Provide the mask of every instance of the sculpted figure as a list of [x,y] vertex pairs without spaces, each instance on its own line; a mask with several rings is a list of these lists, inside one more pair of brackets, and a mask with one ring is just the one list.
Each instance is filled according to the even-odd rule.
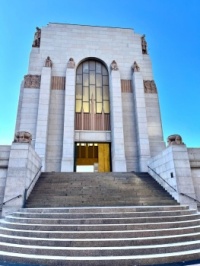
[[25,81],[24,84],[24,88],[39,88],[40,86],[40,82],[41,76],[39,75],[32,75],[28,74],[30,75],[25,75],[24,77]]
[[145,54],[147,54],[147,43],[145,39],[145,35],[144,34],[141,38],[141,39],[142,53]]
[[49,56],[48,56],[45,62],[45,67],[52,67],[53,64],[52,61]]
[[67,68],[75,68],[75,63],[73,58],[70,58],[67,64]]
[[14,140],[15,143],[31,143],[32,139],[32,135],[28,132],[24,131],[18,131],[20,132],[16,132]]
[[115,60],[113,60],[111,64],[111,70],[118,70],[119,69]]
[[40,47],[40,43],[41,33],[41,29],[37,27],[36,26],[36,31],[34,36],[34,40],[32,46],[33,47]]
[[180,135],[176,134],[172,135],[170,135],[167,140],[168,144],[168,146],[173,145],[184,145],[183,140],[182,142],[182,137]]
[[155,80],[144,80],[144,89],[145,93],[157,93],[157,90],[156,85],[154,81]]
[[132,67],[133,71],[135,72],[139,72],[140,71],[140,67],[138,65],[136,61],[134,61],[134,63]]

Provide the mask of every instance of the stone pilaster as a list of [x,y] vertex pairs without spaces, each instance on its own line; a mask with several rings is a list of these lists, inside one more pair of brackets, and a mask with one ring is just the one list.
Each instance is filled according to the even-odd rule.
[[42,70],[41,80],[40,91],[38,109],[37,123],[36,130],[36,134],[35,149],[38,154],[41,158],[42,159],[43,171],[45,171],[46,152],[47,146],[48,123],[49,111],[50,94],[51,90],[51,68],[49,67],[43,67]]
[[75,106],[75,68],[73,68],[68,66],[66,72],[65,96],[65,103],[64,118],[64,122],[63,143],[63,151],[61,167],[61,172],[73,172],[74,168],[74,126]]
[[118,69],[114,70],[115,69],[111,70],[110,81],[110,96],[111,118],[111,134],[112,144],[111,142],[112,148],[112,152],[111,150],[112,156],[112,171],[115,172],[125,172],[127,171],[125,155],[124,144],[123,118],[122,107],[122,106],[121,83],[120,74]]
[[150,149],[148,133],[146,108],[145,99],[143,80],[141,73],[142,72],[133,72],[132,79],[133,88],[134,92],[135,116],[136,114],[137,135],[138,150],[139,160],[139,171],[143,172],[147,172],[147,162],[150,158]]

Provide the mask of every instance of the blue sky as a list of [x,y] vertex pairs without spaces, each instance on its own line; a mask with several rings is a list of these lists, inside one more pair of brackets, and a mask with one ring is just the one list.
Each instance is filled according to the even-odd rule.
[[11,144],[13,139],[20,86],[23,76],[27,73],[29,56],[36,26],[41,27],[46,25],[51,22],[104,26],[123,27],[133,28],[138,33],[145,34],[148,45],[148,51],[151,57],[153,66],[154,78],[157,85],[159,95],[163,128],[165,142],[168,135],[175,133],[180,134],[188,147],[200,147],[200,0],[194,0],[106,0],[33,0],[1,0],[0,13],[0,112],[0,144]]

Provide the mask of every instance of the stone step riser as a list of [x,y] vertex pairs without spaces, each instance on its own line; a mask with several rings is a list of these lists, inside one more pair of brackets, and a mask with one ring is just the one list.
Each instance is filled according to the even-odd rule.
[[78,249],[62,248],[60,247],[56,249],[52,247],[48,247],[46,250],[44,247],[34,247],[21,245],[17,248],[16,246],[11,244],[11,247],[9,244],[5,245],[4,245],[0,243],[0,250],[3,251],[18,253],[29,254],[39,255],[54,256],[69,256],[73,257],[82,256],[121,256],[140,255],[161,254],[165,252],[167,253],[192,250],[199,249],[200,249],[200,243],[190,244],[183,244],[179,246],[170,246],[165,245],[163,248],[162,246],[158,247],[149,246],[130,248],[132,247],[124,248],[119,248],[115,249],[109,248],[99,248],[101,249],[96,248],[95,250],[87,249]]
[[189,234],[200,233],[200,227],[192,228],[194,227],[190,228],[182,228],[178,229],[174,228],[163,230],[136,230],[128,231],[124,230],[120,231],[101,231],[97,232],[89,231],[80,231],[82,232],[77,231],[73,232],[69,231],[62,231],[62,230],[58,232],[48,231],[38,231],[26,230],[28,231],[23,230],[19,231],[15,230],[5,230],[2,228],[0,228],[0,234],[2,234],[12,236],[16,236],[42,238],[49,238],[64,239],[68,238],[73,239],[78,239],[83,240],[86,238],[96,239],[125,238],[137,238],[146,237],[144,238],[152,237],[175,236],[181,234]]
[[187,215],[188,216],[196,214],[196,210],[187,210],[189,211],[165,212],[136,212],[112,213],[87,213],[83,214],[75,213],[74,214],[68,213],[51,213],[47,214],[41,213],[14,213],[13,212],[12,217],[16,217],[24,218],[22,217],[29,218],[39,218],[60,219],[69,219],[78,218],[82,219],[93,218],[122,218],[131,217],[135,218],[140,217],[164,217],[183,216]]
[[43,239],[26,238],[18,237],[20,238],[9,237],[6,235],[0,236],[0,242],[15,244],[28,245],[50,246],[59,247],[115,247],[132,246],[155,245],[159,245],[166,244],[170,245],[174,243],[183,242],[194,241],[199,240],[200,242],[200,233],[197,234],[180,236],[176,235],[172,235],[171,237],[167,236],[163,236],[162,238],[158,237],[141,238],[127,239],[109,239],[104,240],[102,239],[86,239],[79,241],[76,239],[57,239],[57,240],[49,238]]
[[126,207],[128,206],[118,207],[88,207],[72,208],[74,207],[66,208],[28,208],[20,209],[20,212],[27,213],[40,213],[44,214],[49,213],[62,213],[60,212],[67,213],[72,213],[70,214],[77,213],[83,213],[81,214],[88,213],[95,213],[99,212],[107,214],[108,213],[113,212],[111,213],[122,212],[120,213],[129,212],[147,212],[152,213],[153,211],[158,212],[163,211],[161,212],[170,211],[183,211],[181,210],[188,211],[190,207],[183,205],[184,206],[177,205],[173,205],[175,206],[154,206],[148,207],[134,206]]
[[192,251],[188,254],[184,254],[184,252],[172,255],[170,255],[165,253],[159,256],[151,257],[153,256],[142,256],[136,257],[132,256],[127,258],[121,257],[123,258],[117,257],[111,257],[108,259],[104,259],[97,257],[92,259],[85,257],[80,257],[76,259],[71,259],[68,257],[63,257],[63,260],[58,257],[47,258],[49,256],[42,256],[35,258],[37,259],[30,258],[24,254],[19,255],[21,256],[13,255],[13,253],[4,254],[0,250],[0,259],[3,261],[11,261],[21,263],[31,263],[54,266],[64,266],[68,265],[73,266],[114,266],[112,265],[119,266],[148,265],[152,265],[177,262],[183,263],[181,262],[186,261],[191,261],[199,259],[200,253],[199,249],[195,252]]
[[101,224],[97,225],[93,224],[80,224],[74,225],[74,223],[72,224],[53,225],[45,224],[42,225],[38,224],[32,224],[34,225],[28,224],[4,223],[1,223],[1,227],[6,228],[24,230],[50,231],[101,231],[132,230],[145,230],[160,229],[177,228],[197,226],[199,225],[199,220],[195,220],[195,221],[178,222],[166,223],[159,223],[129,224]]
[[54,218],[48,219],[39,219],[28,218],[30,219],[21,218],[7,217],[4,219],[8,222],[15,223],[20,223],[41,224],[91,224],[111,224],[115,223],[119,224],[132,223],[156,223],[169,222],[186,221],[200,219],[200,215],[189,215],[191,216],[163,217],[147,217],[143,218],[143,217],[138,218],[134,217],[124,218],[116,217],[118,218],[109,218],[105,219],[101,218],[95,218],[81,219],[77,218],[69,219],[52,219]]

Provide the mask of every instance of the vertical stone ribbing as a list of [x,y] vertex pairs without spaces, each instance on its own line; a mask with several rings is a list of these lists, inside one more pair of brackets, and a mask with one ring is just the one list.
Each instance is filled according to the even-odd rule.
[[67,68],[66,73],[65,95],[65,103],[64,118],[64,122],[63,143],[63,151],[61,167],[61,172],[73,172],[74,164],[74,126],[75,106],[75,69],[73,68]]
[[115,172],[127,172],[125,156],[124,143],[123,119],[122,105],[121,82],[119,70],[113,70],[111,71],[110,80],[110,95],[111,117],[111,122],[112,154],[112,171]]
[[141,72],[133,72],[132,79],[134,95],[135,111],[136,118],[137,132],[137,138],[139,157],[139,171],[143,172],[147,172],[147,161],[149,160],[150,156],[150,151],[149,140],[148,131],[147,118],[146,109],[145,98],[143,80]]
[[42,159],[43,171],[45,171],[46,167],[45,167],[47,143],[48,127],[49,107],[50,98],[51,86],[51,68],[49,67],[43,67],[42,70],[41,80],[40,91],[38,109],[37,124],[36,133],[35,150],[41,158]]

